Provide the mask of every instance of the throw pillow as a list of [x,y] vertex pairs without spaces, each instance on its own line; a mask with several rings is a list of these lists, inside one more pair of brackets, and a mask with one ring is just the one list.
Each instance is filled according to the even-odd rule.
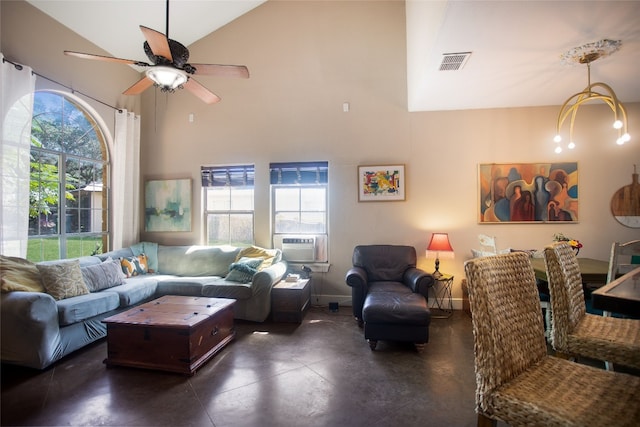
[[149,272],[148,267],[148,259],[145,254],[141,254],[136,256],[120,258],[120,262],[122,271],[126,276],[127,278],[135,276],[147,274]]
[[255,258],[245,257],[229,265],[229,272],[225,278],[225,280],[243,283],[248,283],[252,281],[253,277],[259,270],[259,268],[263,261],[261,258]]
[[[473,249],[471,249],[472,255],[475,258],[487,256],[491,256],[496,255],[496,253],[485,251]],[[504,254],[509,253],[511,252],[511,248],[506,248],[508,249],[498,250],[497,254]]]
[[148,273],[154,273],[158,271],[158,244],[151,242],[141,242],[131,246],[131,249],[134,255],[146,254],[148,263]]
[[37,263],[37,268],[40,272],[45,290],[56,300],[60,300],[90,293],[84,281],[81,270],[79,260],[78,259],[52,264],[42,265]]
[[266,249],[259,247],[255,246],[251,246],[240,250],[236,258],[236,263],[242,258],[262,258],[263,260],[262,264],[260,265],[259,270],[262,270],[270,266],[274,263],[280,262],[281,256],[281,251],[277,249]]
[[14,291],[39,292],[44,292],[45,290],[42,284],[41,276],[35,264],[23,258],[4,256],[0,255],[0,273],[1,291],[4,293]]
[[90,292],[94,292],[123,284],[123,274],[120,263],[110,258],[100,264],[83,267],[81,269],[84,281]]

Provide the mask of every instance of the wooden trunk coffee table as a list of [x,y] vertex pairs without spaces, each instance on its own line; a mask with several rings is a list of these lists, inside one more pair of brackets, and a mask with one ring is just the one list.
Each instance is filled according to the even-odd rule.
[[220,350],[235,337],[233,306],[236,300],[216,298],[180,296],[164,296],[103,320],[107,327],[108,356],[105,362],[108,366],[122,366],[162,370],[193,375],[197,369]]

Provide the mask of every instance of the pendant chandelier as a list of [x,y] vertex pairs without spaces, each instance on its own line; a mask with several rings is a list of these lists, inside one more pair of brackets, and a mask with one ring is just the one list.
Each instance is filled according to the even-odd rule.
[[627,130],[627,117],[625,108],[609,85],[601,82],[591,83],[590,68],[591,62],[616,52],[621,44],[621,40],[604,40],[587,44],[570,50],[562,55],[563,63],[578,63],[587,65],[588,79],[588,85],[584,90],[569,97],[562,106],[557,121],[556,135],[553,140],[556,144],[555,153],[562,153],[562,144],[561,130],[566,119],[570,117],[569,132],[569,142],[566,148],[573,149],[576,145],[572,135],[576,116],[580,106],[590,101],[599,100],[607,104],[613,112],[614,118],[613,127],[618,133],[617,144],[621,145],[631,140]]

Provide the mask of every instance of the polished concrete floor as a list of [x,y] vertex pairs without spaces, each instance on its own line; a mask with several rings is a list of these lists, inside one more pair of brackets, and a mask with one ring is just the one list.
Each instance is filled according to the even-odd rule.
[[463,311],[456,311],[450,319],[432,319],[430,341],[421,353],[409,344],[380,342],[376,351],[372,353],[350,312],[350,307],[341,307],[336,314],[323,308],[312,308],[306,315],[302,324],[236,322],[237,338],[190,377],[170,373],[128,368],[106,368],[103,362],[106,355],[106,342],[102,340],[60,361],[43,372],[2,364],[1,415],[2,426],[335,426],[475,426],[474,397],[473,342],[471,320]]

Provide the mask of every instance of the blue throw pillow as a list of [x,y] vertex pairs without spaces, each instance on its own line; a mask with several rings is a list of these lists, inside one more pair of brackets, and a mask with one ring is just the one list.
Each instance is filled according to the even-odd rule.
[[225,280],[243,283],[248,283],[252,281],[253,277],[258,271],[263,259],[259,258],[252,258],[244,257],[229,265],[229,272],[225,278]]

